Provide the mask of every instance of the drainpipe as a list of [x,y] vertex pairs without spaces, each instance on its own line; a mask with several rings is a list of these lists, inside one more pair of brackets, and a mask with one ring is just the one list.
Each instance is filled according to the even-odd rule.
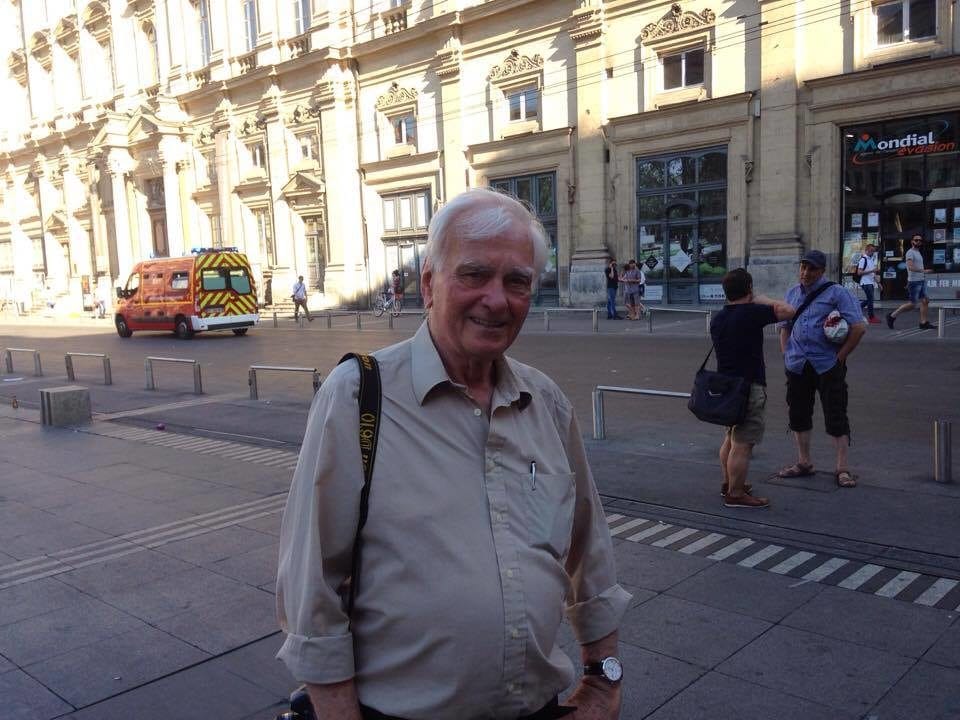
[[363,256],[367,293],[371,292],[371,286],[368,239],[368,229],[364,198],[364,176],[361,168],[362,160],[362,127],[359,98],[360,90],[358,63],[356,58],[350,58],[350,67],[355,89],[354,109],[355,119],[357,176],[359,196],[363,250]]

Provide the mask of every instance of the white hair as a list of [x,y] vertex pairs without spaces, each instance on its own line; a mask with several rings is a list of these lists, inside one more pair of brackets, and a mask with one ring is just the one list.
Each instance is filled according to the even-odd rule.
[[535,277],[539,276],[545,268],[547,257],[546,234],[543,227],[530,208],[513,196],[484,187],[469,189],[456,196],[436,213],[429,224],[426,251],[426,261],[435,272],[441,272],[450,252],[451,240],[455,239],[461,242],[478,242],[489,241],[514,226],[519,226],[526,230],[533,252]]

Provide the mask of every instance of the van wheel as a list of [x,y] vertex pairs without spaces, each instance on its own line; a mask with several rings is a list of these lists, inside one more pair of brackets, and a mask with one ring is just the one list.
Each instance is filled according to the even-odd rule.
[[175,323],[175,333],[178,338],[184,340],[191,339],[194,333],[187,319],[182,316],[177,316]]
[[133,332],[129,328],[123,316],[117,315],[115,319],[115,324],[118,335],[122,338],[128,338],[132,336]]
[[237,335],[238,336],[243,336],[247,334],[248,328],[237,328],[232,330],[233,334]]

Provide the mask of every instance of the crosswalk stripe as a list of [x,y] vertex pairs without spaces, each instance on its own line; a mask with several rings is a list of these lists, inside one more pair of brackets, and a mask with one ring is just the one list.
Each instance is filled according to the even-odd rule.
[[927,606],[934,606],[954,588],[960,583],[956,580],[945,578],[939,578],[930,587],[914,600],[915,603]]
[[715,544],[728,536],[717,533],[710,533],[710,534],[691,543],[679,549],[679,552],[686,554],[693,554],[699,551],[707,548]]
[[625,517],[624,515],[615,513],[607,516],[607,521],[609,525],[616,521]]
[[853,590],[858,588],[878,573],[885,569],[881,566],[870,564],[866,564],[859,570],[849,576],[837,585],[840,587]]
[[804,575],[802,579],[814,582],[819,582],[827,577],[841,567],[849,563],[849,560],[835,557],[828,560],[821,565]]
[[782,546],[774,545],[768,545],[768,546],[756,552],[750,556],[737,563],[740,567],[751,568],[771,557],[775,555],[784,549]]
[[649,520],[645,518],[635,518],[618,526],[610,531],[611,536],[615,536],[640,525],[649,522]]
[[723,560],[754,544],[754,541],[747,538],[743,538],[728,545],[708,556],[708,559],[717,560]]
[[800,551],[773,567],[768,571],[777,574],[786,574],[815,556],[815,554],[807,551]]
[[652,543],[653,546],[658,547],[666,547],[699,531],[693,528],[684,528]]
[[658,523],[653,526],[626,538],[629,541],[636,542],[645,538],[656,534],[673,526],[669,524]]
[[921,576],[916,572],[902,571],[873,594],[883,597],[894,597],[905,589],[915,580]]

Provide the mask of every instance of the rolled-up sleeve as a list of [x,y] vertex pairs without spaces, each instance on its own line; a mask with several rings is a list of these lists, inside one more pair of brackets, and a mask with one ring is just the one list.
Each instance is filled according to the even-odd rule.
[[334,369],[315,397],[309,413],[306,431],[283,517],[280,537],[277,588],[277,610],[279,625],[288,636],[277,655],[297,681],[324,684],[346,680],[354,676],[353,640],[344,606],[345,584],[351,572],[352,551],[359,511],[359,498],[363,480],[359,445],[357,391],[360,374],[351,362]]
[[617,583],[615,561],[608,525],[587,459],[579,427],[571,407],[567,404],[560,407],[561,423],[566,427],[564,443],[570,466],[574,473],[576,495],[571,543],[565,566],[571,581],[571,591],[567,599],[566,613],[578,643],[584,644],[596,641],[617,630],[632,596]]

